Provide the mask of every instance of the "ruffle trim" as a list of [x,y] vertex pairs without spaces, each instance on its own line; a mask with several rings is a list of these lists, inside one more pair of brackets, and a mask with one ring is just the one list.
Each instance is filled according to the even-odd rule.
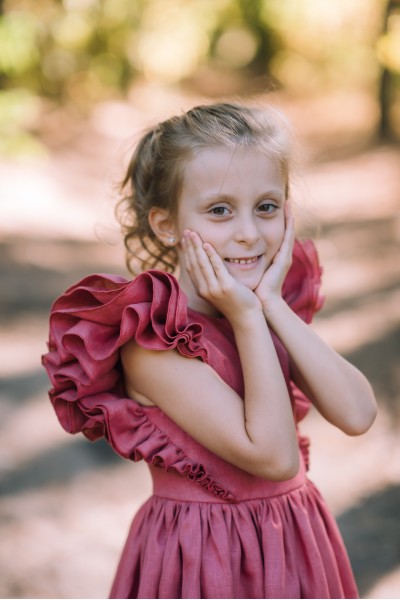
[[136,443],[134,451],[133,460],[137,461],[144,459],[147,463],[161,468],[166,471],[176,473],[191,480],[222,500],[234,502],[235,498],[231,492],[223,488],[214,480],[210,476],[203,464],[193,462],[182,449],[175,444],[170,438],[155,425],[151,422],[151,418],[143,412],[142,433],[140,425],[138,422],[138,435],[143,435],[142,441]]
[[100,394],[80,400],[80,408],[87,420],[81,431],[91,440],[104,437],[118,454],[123,457],[135,461],[145,460],[149,464],[169,472],[173,472],[187,478],[206,489],[210,493],[226,501],[235,501],[234,496],[211,478],[204,465],[193,460],[158,427],[151,419],[151,412],[153,408],[144,407],[133,400],[128,398],[118,398],[111,394]]
[[310,240],[301,241],[296,240],[294,246],[292,264],[285,279],[282,290],[282,296],[295,313],[307,323],[311,323],[314,314],[322,308],[324,301],[324,297],[320,293],[322,269],[319,263],[318,255],[314,243]]
[[309,450],[310,446],[310,441],[309,437],[300,435],[298,435],[298,440],[299,448],[303,458],[306,471],[309,471],[310,467],[310,454]]

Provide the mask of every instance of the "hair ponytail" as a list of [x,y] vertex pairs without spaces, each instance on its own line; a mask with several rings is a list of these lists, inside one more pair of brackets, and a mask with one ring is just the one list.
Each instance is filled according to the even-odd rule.
[[177,258],[175,248],[167,247],[158,240],[151,228],[148,220],[150,209],[154,206],[155,166],[158,156],[157,139],[160,135],[159,128],[157,127],[148,131],[141,139],[132,157],[125,175],[120,187],[122,195],[116,206],[116,214],[120,222],[126,250],[126,261],[128,269],[134,274],[146,269],[156,267],[160,262],[168,272],[174,272]]

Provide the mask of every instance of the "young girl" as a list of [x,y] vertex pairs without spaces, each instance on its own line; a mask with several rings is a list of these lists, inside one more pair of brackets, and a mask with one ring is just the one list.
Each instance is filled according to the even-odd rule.
[[311,400],[326,419],[350,435],[363,434],[372,424],[376,411],[373,392],[361,373],[332,350],[307,325],[320,306],[320,269],[313,243],[296,241],[289,201],[289,141],[281,120],[275,111],[254,109],[231,104],[200,106],[160,124],[142,138],[132,158],[125,180],[125,239],[129,260],[140,257],[144,271],[131,281],[113,275],[91,275],[56,300],[51,313],[49,352],[42,358],[53,385],[49,395],[63,427],[72,434],[81,431],[92,441],[104,436],[119,455],[136,461],[143,459],[149,464],[154,486],[153,494],[135,517],[118,568],[111,593],[112,598],[356,598],[357,592],[347,555],[333,519],[314,485],[307,478],[307,440],[299,435],[296,424],[306,415]]

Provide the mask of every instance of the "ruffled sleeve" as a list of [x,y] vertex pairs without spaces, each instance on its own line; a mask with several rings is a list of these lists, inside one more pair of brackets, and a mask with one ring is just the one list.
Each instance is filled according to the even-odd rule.
[[322,308],[324,302],[324,298],[320,293],[322,269],[319,263],[318,255],[314,243],[310,240],[300,241],[296,240],[294,245],[292,265],[285,279],[282,292],[283,297],[295,313],[307,323],[311,323],[314,314]]
[[51,311],[48,353],[41,358],[53,386],[49,393],[50,398],[62,426],[70,433],[82,431],[91,441],[105,436],[118,453],[129,458],[139,459],[140,450],[137,445],[150,437],[149,424],[143,407],[125,396],[119,357],[119,348],[132,337],[145,348],[160,350],[175,348],[183,355],[197,357],[207,362],[207,351],[200,342],[202,324],[188,323],[186,299],[175,278],[165,273],[154,271],[147,271],[130,282],[121,277],[109,275],[91,275],[67,290],[54,304]]

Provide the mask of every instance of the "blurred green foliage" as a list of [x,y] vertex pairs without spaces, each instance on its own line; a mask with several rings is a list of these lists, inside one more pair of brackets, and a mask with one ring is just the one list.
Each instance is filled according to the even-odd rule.
[[293,93],[314,93],[319,89],[329,89],[343,85],[376,87],[382,65],[397,77],[400,73],[400,14],[394,17],[390,31],[382,31],[382,21],[387,0],[301,0],[139,0],[0,0],[0,124],[4,139],[13,137],[18,129],[28,131],[36,111],[41,109],[36,99],[45,98],[58,105],[72,105],[79,113],[87,114],[93,105],[100,101],[125,95],[136,80],[142,78],[168,85],[187,80],[203,68],[244,74],[249,78],[265,77]]
[[262,10],[264,4],[263,0],[246,1],[240,0],[103,0],[9,0],[4,2],[0,25],[0,69],[3,87],[19,85],[60,102],[72,101],[82,108],[104,98],[126,91],[130,84],[139,74],[168,83],[179,81],[192,74],[199,65],[210,58],[228,68],[247,68],[257,73],[265,72],[272,57],[279,46],[279,41]]

